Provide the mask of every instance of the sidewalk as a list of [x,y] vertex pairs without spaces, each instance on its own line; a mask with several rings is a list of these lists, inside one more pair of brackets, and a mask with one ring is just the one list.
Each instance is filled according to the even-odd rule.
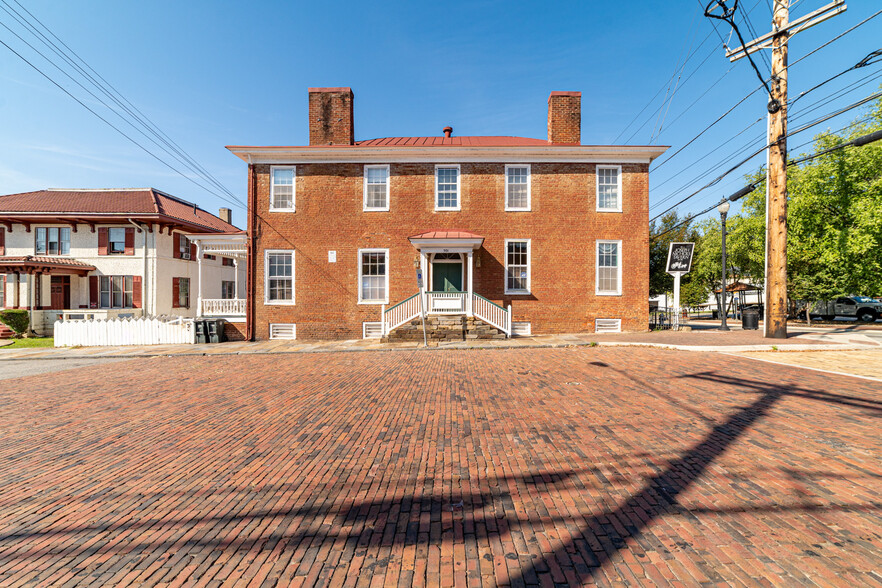
[[[763,339],[761,331],[744,331],[737,327],[726,333],[707,325],[694,325],[692,331],[663,331],[640,333],[602,334],[584,333],[578,334],[541,335],[500,340],[457,342],[430,348],[437,349],[541,348],[580,346],[636,346],[695,351],[741,352],[786,350],[790,351],[853,350],[882,349],[882,342],[858,332],[832,332],[825,330],[792,329],[789,338],[782,340]],[[0,360],[25,359],[59,359],[113,357],[141,357],[181,355],[229,355],[307,353],[350,351],[387,351],[422,348],[422,343],[410,342],[385,344],[375,340],[319,341],[296,341],[274,340],[253,342],[230,342],[218,344],[21,349],[7,350],[0,349]]]

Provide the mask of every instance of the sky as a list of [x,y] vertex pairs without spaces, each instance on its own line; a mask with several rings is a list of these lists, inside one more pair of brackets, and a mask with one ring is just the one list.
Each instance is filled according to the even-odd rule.
[[[400,2],[275,2],[67,0],[0,0],[0,39],[96,112],[184,174],[178,174],[107,125],[8,49],[0,44],[0,195],[47,188],[155,187],[213,211],[232,204],[234,224],[245,226],[246,165],[226,150],[225,145],[307,145],[307,87],[350,86],[355,93],[355,139],[395,136],[442,135],[443,126],[453,125],[455,135],[511,135],[546,138],[547,98],[551,90],[582,91],[582,144],[669,144],[671,155],[760,85],[747,59],[729,63],[722,44],[739,45],[727,24],[705,19],[700,1],[634,2],[579,1],[533,2],[494,1]],[[722,120],[666,163],[666,155],[650,167],[650,218],[764,145],[766,96],[757,91]],[[882,15],[799,62],[794,61],[877,12],[882,4],[869,0],[848,0],[848,11],[791,38],[789,85],[791,98],[857,63],[881,45]],[[60,64],[64,64],[9,13],[26,16],[22,5],[232,194],[232,198],[194,174],[158,148],[16,37],[15,33]],[[846,74],[801,98],[790,111],[792,129],[880,91],[882,61]],[[678,207],[681,213],[703,209],[745,185],[744,176],[766,161],[762,154]],[[746,41],[771,29],[771,0],[740,0],[736,21]],[[867,111],[857,108],[791,138],[792,151],[825,129],[839,130]],[[795,0],[791,20],[822,7],[828,0]],[[756,60],[761,72],[768,73],[767,52]],[[101,96],[66,64],[63,69]],[[810,143],[794,152],[812,152]]]

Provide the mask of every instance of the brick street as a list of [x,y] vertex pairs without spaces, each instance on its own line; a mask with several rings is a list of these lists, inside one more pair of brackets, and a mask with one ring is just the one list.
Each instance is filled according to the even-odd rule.
[[880,383],[725,355],[648,349],[579,347],[551,349],[449,350],[136,359],[4,381],[0,394],[0,585],[466,586],[493,585],[795,585],[882,586],[882,387]]

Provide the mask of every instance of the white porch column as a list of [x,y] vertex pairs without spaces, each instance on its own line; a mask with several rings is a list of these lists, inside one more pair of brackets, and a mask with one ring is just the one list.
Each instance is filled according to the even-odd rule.
[[239,289],[238,266],[238,258],[232,258],[233,262],[234,272],[234,284],[235,282],[234,291],[234,299],[239,299]]
[[473,316],[473,311],[472,303],[473,297],[473,278],[474,264],[473,251],[468,251],[468,264],[467,287],[467,302],[466,307],[468,316]]
[[430,278],[428,270],[428,258],[426,252],[420,251],[421,266],[423,277],[423,287],[421,290],[420,294],[423,298],[423,308],[426,313],[428,313],[428,300],[426,292],[429,290],[428,286]]
[[202,276],[202,264],[203,258],[201,241],[197,241],[197,253],[198,275],[198,283],[197,290],[198,294],[197,303],[197,318],[202,316]]
[[34,298],[34,287],[33,283],[35,274],[27,274],[27,282],[28,286],[27,290],[29,323],[28,332],[29,336],[33,329]]

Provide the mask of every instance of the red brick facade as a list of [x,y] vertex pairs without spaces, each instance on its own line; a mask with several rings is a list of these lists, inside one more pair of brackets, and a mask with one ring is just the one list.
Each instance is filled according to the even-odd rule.
[[[297,339],[349,339],[362,337],[362,323],[381,321],[381,304],[359,304],[359,249],[388,249],[389,305],[395,304],[418,292],[413,264],[420,256],[407,237],[430,230],[465,230],[485,237],[482,247],[474,252],[474,292],[504,306],[512,305],[514,322],[530,322],[533,334],[594,331],[596,318],[621,319],[622,330],[641,331],[648,327],[648,170],[650,157],[603,160],[595,151],[582,157],[590,162],[555,163],[529,160],[529,153],[514,150],[509,162],[496,151],[489,163],[450,160],[448,152],[433,161],[403,162],[410,151],[405,148],[385,162],[380,159],[367,160],[353,147],[326,147],[329,161],[311,163],[306,155],[274,153],[272,163],[249,164],[249,230],[251,237],[249,289],[250,336],[266,340],[271,323],[296,323]],[[294,305],[265,304],[265,252],[269,250],[294,250]],[[530,295],[505,295],[505,239],[530,239]],[[597,240],[620,240],[621,295],[596,295]],[[389,164],[389,211],[363,210],[364,164]],[[530,164],[530,210],[517,212],[505,210],[506,163]],[[435,211],[435,164],[460,165],[460,211]],[[295,165],[295,211],[270,212],[270,174],[272,165]],[[597,167],[604,164],[621,166],[621,212],[597,212]],[[352,163],[342,150],[352,149]],[[329,252],[336,252],[336,262],[329,262]],[[474,149],[467,158],[475,161]],[[229,148],[234,150],[275,148]],[[314,113],[310,102],[310,123]],[[314,147],[308,152],[316,159]]]

